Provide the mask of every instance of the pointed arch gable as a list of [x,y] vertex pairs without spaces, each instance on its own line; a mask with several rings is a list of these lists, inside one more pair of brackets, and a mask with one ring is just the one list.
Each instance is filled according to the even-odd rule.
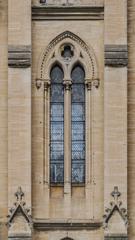
[[88,59],[90,69],[89,74],[89,79],[93,80],[99,78],[98,73],[98,66],[97,61],[93,48],[88,46],[82,39],[75,34],[69,31],[65,31],[57,36],[51,41],[47,47],[42,53],[39,61],[38,70],[38,74],[37,78],[39,79],[43,79],[47,78],[48,60],[51,59],[52,55],[52,51],[56,46],[56,45],[60,43],[61,41],[66,40],[68,41],[68,39],[71,40],[80,46],[80,47],[87,56],[87,61]]

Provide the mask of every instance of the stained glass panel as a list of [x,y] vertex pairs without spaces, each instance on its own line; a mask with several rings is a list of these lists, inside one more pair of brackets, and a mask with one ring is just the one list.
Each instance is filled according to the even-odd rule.
[[73,69],[72,74],[72,101],[72,182],[75,183],[84,183],[85,181],[85,87],[84,80],[85,74],[81,66],[77,66]]
[[73,84],[72,87],[72,100],[75,104],[75,102],[80,102],[81,103],[85,102],[85,93],[84,89],[85,91],[84,84]]
[[57,104],[52,104],[51,111],[51,121],[63,121],[64,119],[64,114],[63,116],[64,111],[64,107],[63,104],[59,104],[61,103]]
[[63,82],[63,73],[62,69],[58,66],[56,66],[52,69],[51,74],[51,82],[50,111],[50,166],[50,179],[51,183],[63,183],[64,175],[64,99]]
[[84,183],[85,181],[85,171],[84,166],[85,168],[84,163],[78,163],[80,162],[76,163],[73,163],[72,166],[72,182],[75,183]]
[[57,163],[51,163],[51,183],[63,183],[64,181],[64,176],[63,171],[64,173],[64,165],[60,163],[55,164]]

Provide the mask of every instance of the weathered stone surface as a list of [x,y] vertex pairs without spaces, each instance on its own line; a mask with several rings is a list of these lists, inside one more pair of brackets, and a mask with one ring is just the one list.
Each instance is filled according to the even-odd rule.
[[[127,0],[48,0],[44,1],[36,0],[0,0],[0,50],[1,54],[0,69],[0,131],[1,135],[0,154],[0,240],[60,240],[68,237],[68,240],[103,240],[105,234],[105,240],[135,240],[135,169],[134,165],[135,153],[135,80],[135,36],[134,32],[135,0],[129,0],[127,5]],[[50,153],[50,133],[49,129],[50,115],[50,73],[52,66],[57,63],[63,68],[65,78],[63,82],[65,87],[64,98],[64,126],[65,130],[64,137],[65,147],[64,166],[64,184],[50,184],[50,171],[49,167]],[[85,71],[86,105],[85,110],[86,124],[85,139],[86,143],[85,162],[85,184],[71,184],[71,115],[72,111],[71,104],[72,90],[71,72],[76,64],[82,64]],[[72,44],[75,58],[63,60],[61,53],[63,44]],[[14,200],[15,195],[18,199],[24,197],[21,207]],[[20,191],[19,197],[14,192],[21,186],[25,194]],[[128,42],[127,40],[127,8],[128,13]],[[129,215],[129,228],[127,237],[127,228],[128,222],[127,211]],[[114,195],[110,194],[117,187],[118,191]],[[103,214],[107,225],[103,227]]]

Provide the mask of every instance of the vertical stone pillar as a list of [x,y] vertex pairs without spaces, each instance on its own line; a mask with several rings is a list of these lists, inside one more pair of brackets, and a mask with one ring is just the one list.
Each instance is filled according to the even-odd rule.
[[64,200],[66,217],[70,217],[71,215],[71,209],[70,211],[71,203],[71,170],[72,166],[71,165],[71,128],[71,121],[70,123],[71,115],[71,90],[70,92],[71,86],[71,80],[65,80],[64,83],[64,88],[65,86],[64,92],[65,90],[64,97]]
[[0,50],[1,54],[0,67],[0,134],[1,138],[0,147],[0,239],[7,239],[7,228],[5,224],[6,224],[7,220],[6,215],[7,217],[7,178],[7,173],[8,153],[7,128],[8,124],[7,119],[8,119],[7,104],[8,100],[6,99],[8,98],[7,93],[8,79],[7,72],[8,74],[7,65],[7,54],[8,50],[7,44],[8,38],[7,33],[8,13],[8,5],[7,0],[3,1],[0,1]]
[[[9,54],[8,87],[8,207],[12,209],[15,199],[15,195],[16,191],[22,194],[27,207],[31,209],[31,0],[8,0],[8,40]],[[13,240],[16,237],[23,237],[23,233],[29,240],[31,236],[31,231],[29,227],[29,223],[28,216],[25,218],[23,213],[24,209],[22,207],[21,214],[19,211],[19,220],[16,216],[18,209],[16,209],[13,217],[9,219],[10,224],[9,231],[9,240],[11,236]],[[21,204],[21,197],[19,203],[17,198],[17,204]],[[20,228],[16,226],[20,223]],[[27,231],[23,230],[27,227]]]
[[[105,54],[104,87],[104,208],[110,208],[110,203],[112,200],[115,205],[119,205],[119,199],[122,203],[121,206],[127,209],[127,0],[105,0],[105,41],[104,39],[105,47]],[[110,237],[114,235],[117,236],[126,236],[127,232],[126,225],[126,220],[125,216],[119,217],[122,210],[118,207],[119,211],[115,211],[112,217],[107,214],[105,218],[106,227],[105,234]],[[117,201],[115,201],[113,194],[113,189],[116,193],[117,197]]]
[[128,3],[128,55],[129,59],[128,66],[128,206],[129,224],[128,239],[130,240],[134,240],[135,238],[135,30],[134,32],[135,27],[134,23],[135,15],[135,1],[133,0],[129,0]]

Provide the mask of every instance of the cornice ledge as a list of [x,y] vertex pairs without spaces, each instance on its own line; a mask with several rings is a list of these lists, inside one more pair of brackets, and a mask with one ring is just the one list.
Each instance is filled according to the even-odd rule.
[[128,238],[127,234],[106,234],[104,238],[104,240],[128,240]]
[[27,68],[31,66],[31,46],[12,46],[10,45],[8,49],[8,66],[11,68]]
[[128,56],[127,45],[105,45],[105,65],[111,67],[126,67],[128,64]]
[[41,5],[42,6],[33,6],[32,9],[32,20],[36,20],[40,21],[45,20],[66,20],[64,19],[73,20],[103,20],[104,18],[104,7],[102,6],[76,6],[70,5],[66,6],[60,5],[62,6]]
[[51,230],[49,231],[64,230],[92,230],[97,229],[103,226],[102,222],[48,222],[41,220],[33,220],[33,227],[38,230],[43,231],[47,231]]

